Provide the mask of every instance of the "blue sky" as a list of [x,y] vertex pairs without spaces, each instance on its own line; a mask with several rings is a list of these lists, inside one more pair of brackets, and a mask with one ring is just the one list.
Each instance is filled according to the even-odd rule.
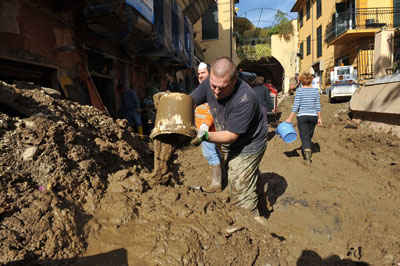
[[[277,9],[288,13],[291,18],[296,18],[296,13],[290,13],[290,10],[293,6],[296,0],[241,0],[235,7],[239,8],[238,15],[242,17],[247,17],[251,21],[252,21],[255,26],[260,27],[270,26],[274,21],[274,15]],[[261,11],[261,8],[265,8]]]

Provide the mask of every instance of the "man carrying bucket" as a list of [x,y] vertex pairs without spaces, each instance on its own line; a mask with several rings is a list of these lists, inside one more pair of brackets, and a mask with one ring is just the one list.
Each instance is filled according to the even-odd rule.
[[194,104],[198,105],[208,101],[217,132],[210,132],[200,129],[196,137],[192,143],[198,144],[203,141],[207,141],[222,145],[222,151],[224,156],[232,202],[237,205],[250,211],[258,222],[265,223],[264,217],[259,216],[257,207],[258,203],[258,196],[256,190],[256,186],[259,175],[259,165],[266,149],[267,140],[267,128],[265,124],[266,119],[261,109],[256,96],[254,92],[247,83],[238,78],[237,68],[230,58],[226,57],[221,57],[215,61],[211,67],[210,77],[199,85],[191,94]]
[[[217,192],[221,190],[222,174],[220,156],[217,150],[215,143],[204,141],[201,144],[201,146],[203,155],[207,160],[212,172],[211,179],[208,186],[202,189],[205,191],[211,193]],[[197,129],[212,132],[215,131],[214,121],[213,120],[208,103],[204,103],[204,104],[197,106],[195,110],[195,122]],[[202,62],[198,65],[198,80],[200,84],[209,77],[209,72],[208,65]]]

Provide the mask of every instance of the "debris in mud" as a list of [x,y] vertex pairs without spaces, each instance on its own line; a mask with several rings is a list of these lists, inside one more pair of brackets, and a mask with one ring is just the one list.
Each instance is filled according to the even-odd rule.
[[10,85],[0,81],[0,103],[3,107],[0,112],[0,264],[20,260],[31,261],[44,258],[70,258],[82,253],[85,249],[85,238],[84,229],[85,221],[98,209],[113,210],[120,201],[122,206],[133,206],[124,211],[120,209],[119,216],[115,215],[112,224],[123,224],[137,216],[134,198],[104,196],[110,186],[113,190],[117,185],[112,183],[122,181],[114,177],[124,169],[130,169],[129,181],[122,186],[130,191],[139,193],[143,190],[142,180],[137,177],[144,173],[150,173],[152,155],[148,145],[134,135],[124,120],[115,120],[93,107],[85,106],[63,99],[52,89],[42,88],[26,83]]
[[358,128],[357,124],[352,123],[348,122],[345,126],[344,128],[351,129],[357,129]]
[[356,248],[351,247],[347,253],[346,254],[347,257],[353,257],[359,260],[362,258],[362,247],[358,247]]
[[[207,195],[197,191],[193,192],[181,185],[180,159],[177,157],[181,151],[174,152],[176,147],[181,141],[170,142],[161,138],[152,143],[146,143],[132,133],[125,120],[114,120],[95,108],[60,99],[56,94],[49,95],[47,91],[30,84],[20,83],[16,86],[0,83],[0,94],[9,96],[0,98],[0,104],[5,104],[10,108],[0,113],[0,264],[19,262],[23,265],[44,261],[56,262],[64,259],[77,257],[102,239],[102,232],[106,243],[122,241],[122,246],[132,243],[135,251],[130,254],[152,264],[192,264],[223,265],[232,263],[249,265],[282,255],[282,263],[289,251],[267,234],[261,235],[254,230],[237,230],[227,239],[223,232],[236,221],[248,228],[256,226],[253,220],[236,211],[237,218],[232,218],[229,205],[217,199],[205,213],[204,208],[210,200]],[[176,184],[176,186],[160,186],[156,184]],[[110,239],[108,232],[119,235]],[[93,254],[103,253],[101,248]],[[219,256],[221,249],[226,256]],[[157,160],[153,163],[153,154]]]

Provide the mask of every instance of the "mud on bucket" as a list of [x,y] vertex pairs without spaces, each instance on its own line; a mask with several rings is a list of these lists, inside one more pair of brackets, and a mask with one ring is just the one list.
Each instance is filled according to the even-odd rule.
[[178,93],[162,92],[154,95],[153,98],[155,107],[157,110],[155,124],[150,136],[152,139],[156,138],[161,139],[165,142],[173,144],[185,144],[195,137],[196,131],[193,120],[193,105],[191,96],[183,93]]
[[290,143],[296,140],[297,136],[297,134],[292,124],[287,122],[283,122],[279,124],[277,128],[277,134],[282,138],[284,142],[289,143]]

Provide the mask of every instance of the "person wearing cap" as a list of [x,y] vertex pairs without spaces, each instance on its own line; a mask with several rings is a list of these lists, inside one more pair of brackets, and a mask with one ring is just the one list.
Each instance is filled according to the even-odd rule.
[[209,74],[209,67],[206,63],[202,62],[201,62],[198,67],[198,80],[200,85],[204,80],[206,80],[208,78]]
[[[217,192],[221,190],[222,175],[221,166],[220,156],[218,152],[215,144],[204,140],[201,144],[202,152],[203,155],[206,159],[211,169],[212,174],[207,187],[201,189],[207,192],[212,193]],[[212,117],[208,103],[204,103],[204,104],[197,106],[195,110],[195,123],[198,130],[205,130],[209,132],[214,132],[215,130],[213,117]],[[209,74],[208,64],[201,62],[198,67],[198,80],[200,84],[208,78]]]

